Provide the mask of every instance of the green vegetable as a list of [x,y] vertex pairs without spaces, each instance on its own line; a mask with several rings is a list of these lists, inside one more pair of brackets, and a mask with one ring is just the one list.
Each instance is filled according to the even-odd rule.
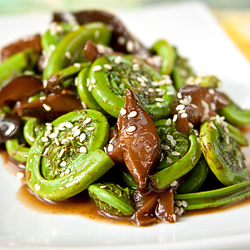
[[190,77],[196,76],[195,75],[192,69],[189,64],[187,59],[180,56],[176,50],[176,54],[177,54],[175,62],[172,73],[173,83],[175,87],[177,90],[184,85],[185,81]]
[[8,155],[19,162],[24,163],[28,162],[27,161],[28,156],[30,148],[26,147],[25,144],[22,144],[20,143],[18,138],[12,138],[8,140],[7,140],[5,144],[5,145]]
[[189,149],[187,153],[184,156],[178,160],[172,165],[150,176],[149,177],[151,185],[157,190],[161,190],[168,186],[181,177],[189,172],[195,166],[199,159],[201,154],[201,151],[200,146],[195,135],[191,134],[189,137],[190,143]]
[[176,202],[177,201],[183,201],[183,200],[187,203],[187,207],[185,207],[185,210],[191,210],[209,208],[223,206],[237,202],[246,198],[250,197],[250,181],[249,179],[240,183],[230,186],[214,190],[195,193],[185,194],[179,194],[174,196]]
[[128,188],[123,188],[116,184],[110,183],[96,183],[98,184],[94,184],[90,185],[88,189],[89,195],[95,202],[98,207],[103,211],[112,215],[119,216],[128,216],[133,214],[135,210],[134,209],[130,199],[131,194],[132,194],[130,189]]
[[91,93],[88,88],[90,86],[88,78],[89,72],[89,68],[84,68],[86,69],[81,70],[77,77],[77,90],[79,95],[81,99],[88,108],[100,111],[104,111],[103,110],[93,97]]
[[[161,140],[162,150],[162,159],[159,164],[156,168],[157,171],[161,170],[172,165],[186,154],[189,148],[189,142],[188,135],[184,134],[177,131],[174,124],[170,118],[167,120],[164,119],[156,121],[155,124],[157,128],[158,134]],[[176,155],[172,153],[174,152],[178,152]]]
[[[53,200],[63,200],[75,195],[87,188],[89,185],[97,180],[113,166],[113,161],[101,150],[107,142],[109,128],[107,120],[100,112],[93,110],[80,110],[71,112],[56,119],[52,124],[52,126],[48,125],[46,129],[37,138],[30,151],[26,167],[27,183],[30,189],[36,194],[42,198]],[[53,136],[46,137],[45,133],[49,130]],[[55,134],[57,139],[53,139]]]
[[45,124],[37,119],[38,118],[30,118],[25,124],[23,130],[23,134],[25,139],[30,146],[33,144],[37,136],[43,131]]
[[[43,75],[43,79],[48,79],[52,75],[64,68],[72,64],[72,59],[76,53],[80,50],[82,51],[84,47],[86,42],[90,39],[95,43],[108,44],[110,41],[111,32],[105,24],[101,23],[88,23],[88,24],[80,26],[80,28],[67,34],[59,43],[56,48],[52,53],[50,57],[47,65],[44,70]],[[99,34],[97,38],[96,36],[97,32]]]
[[[128,88],[132,89],[139,99],[145,109],[155,120],[170,116],[170,106],[174,99],[175,90],[171,84],[167,83],[158,72],[145,63],[140,66],[140,70],[133,70],[133,63],[130,57],[122,57],[111,55],[113,56],[104,56],[95,60],[91,67],[89,72],[90,90],[97,103],[108,113],[117,118],[125,102],[126,89]],[[109,65],[112,69],[112,70],[106,68],[105,65]],[[149,87],[154,93],[149,92]],[[100,70],[96,70],[97,67]]]
[[225,130],[225,125],[223,126],[215,120],[209,121],[202,124],[200,129],[200,133],[201,147],[207,163],[212,171],[221,183],[222,183],[226,186],[232,185],[240,182],[244,180],[248,175],[248,170],[246,165],[244,156],[241,151],[239,145],[236,140],[231,137]]
[[81,70],[90,66],[90,63],[88,62],[84,62],[86,63],[80,63],[72,65],[61,70],[57,72],[48,78],[48,85],[47,83],[48,88],[54,92],[58,92],[62,90],[62,89],[66,89],[75,82],[75,77]]
[[163,74],[169,75],[172,72],[176,55],[176,51],[175,50],[167,41],[163,40],[160,40],[153,44],[152,48],[150,49],[162,58],[161,65],[160,73]]
[[69,23],[58,23],[52,22],[54,23],[51,23],[50,27],[43,35],[41,39],[41,44],[44,52],[45,51],[48,57],[58,44],[65,36],[67,34],[72,31],[77,29],[79,26],[75,24]]
[[218,110],[218,114],[219,112],[220,116],[224,116],[228,122],[235,126],[245,126],[250,124],[250,109],[246,109],[244,110],[242,109],[229,98],[228,98],[230,103],[229,105],[222,108],[223,109]]
[[27,49],[23,51],[15,54],[10,57],[4,61],[0,64],[0,89],[4,83],[14,78],[15,77],[22,75],[25,70],[29,70],[33,69],[36,65],[39,58],[39,53],[34,50],[30,49]]
[[190,193],[198,191],[204,182],[207,176],[208,172],[208,167],[206,162],[204,158],[202,156],[200,159],[193,169],[189,172],[188,172],[186,177],[179,187],[177,189],[177,193],[180,194]]

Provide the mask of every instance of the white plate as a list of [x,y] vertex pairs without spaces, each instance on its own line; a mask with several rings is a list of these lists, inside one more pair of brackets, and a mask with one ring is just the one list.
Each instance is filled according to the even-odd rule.
[[[1,165],[0,172],[0,249],[11,247],[15,249],[58,249],[147,249],[250,249],[250,220],[249,205],[240,206],[221,212],[197,216],[181,217],[176,224],[160,224],[156,226],[143,228],[120,225],[107,224],[93,221],[78,216],[41,214],[26,208],[17,201],[15,197],[21,183]],[[149,47],[156,39],[165,38],[173,44],[177,45],[182,55],[190,58],[191,63],[198,73],[217,75],[223,81],[225,91],[244,107],[250,107],[250,86],[249,82],[250,76],[250,65],[225,34],[207,8],[199,3],[163,5],[127,12],[122,12],[118,14],[131,31]],[[30,16],[10,17],[6,16],[0,18],[0,31],[1,35],[0,47],[26,34],[32,34],[36,32],[42,32],[46,29],[50,19],[49,15],[41,16],[34,15]]]

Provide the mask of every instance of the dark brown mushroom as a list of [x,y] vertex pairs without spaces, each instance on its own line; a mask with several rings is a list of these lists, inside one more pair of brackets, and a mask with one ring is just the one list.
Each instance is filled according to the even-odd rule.
[[1,53],[1,60],[3,61],[10,57],[11,56],[17,53],[25,50],[29,48],[31,48],[40,53],[42,51],[41,44],[41,36],[38,34],[35,35],[27,36],[21,39],[2,48]]
[[0,144],[4,143],[9,139],[15,135],[21,126],[22,122],[20,117],[16,115],[12,114],[7,114],[3,116],[0,116]]
[[35,117],[42,121],[51,121],[62,115],[75,110],[79,110],[83,109],[82,103],[81,103],[80,99],[79,99],[73,95],[67,94],[59,94],[51,93],[46,99],[42,100],[41,99],[28,103],[24,104],[17,108],[18,112],[18,115],[22,117],[25,116]]
[[204,87],[197,85],[185,85],[179,89],[179,93],[177,94],[177,98],[175,103],[172,108],[172,114],[177,116],[176,125],[177,131],[188,134],[189,132],[189,124],[195,127],[198,126],[205,121],[217,115],[216,111],[220,109],[225,106],[229,105],[228,99],[225,94],[218,91],[211,87]]
[[147,112],[142,107],[138,99],[130,89],[126,89],[126,98],[124,107],[119,116],[117,121],[118,131],[118,136],[114,138],[112,146],[108,145],[107,147],[109,156],[116,162],[121,162],[122,159],[138,185],[138,189],[142,190],[146,187],[148,174],[158,163],[160,159],[161,149],[161,143],[154,123]]
[[21,76],[13,79],[3,86],[0,92],[0,106],[7,105],[5,104],[10,105],[18,101],[22,102],[26,102],[28,98],[42,90],[43,90],[43,84],[41,80],[33,76]]
[[[139,41],[132,36],[122,22],[115,16],[107,12],[97,10],[88,11],[72,12],[72,15],[76,20],[79,24],[85,24],[91,22],[102,22],[106,24],[112,31],[111,43],[111,47],[116,51],[124,53],[139,54],[143,54],[148,55],[151,53]],[[69,13],[65,13],[54,13],[53,22],[68,22]]]

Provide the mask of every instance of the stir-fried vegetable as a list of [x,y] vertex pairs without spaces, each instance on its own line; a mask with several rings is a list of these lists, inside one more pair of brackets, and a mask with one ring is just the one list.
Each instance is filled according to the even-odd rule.
[[[195,73],[185,58],[180,55],[175,47],[165,40],[158,40],[148,49],[130,34],[124,25],[113,15],[99,11],[84,11],[70,14],[56,13],[48,30],[42,35],[33,36],[28,42],[24,39],[2,49],[2,56],[4,60],[0,66],[0,143],[4,145],[10,157],[26,165],[26,180],[30,190],[40,198],[56,202],[66,199],[86,191],[104,216],[129,219],[138,225],[147,225],[162,221],[174,222],[185,210],[209,208],[230,204],[250,196],[249,170],[241,147],[248,146],[248,142],[238,127],[250,125],[250,110],[243,110],[226,95],[220,91],[220,80],[214,75],[201,76]],[[211,176],[221,183],[219,189],[214,188],[210,180]]]

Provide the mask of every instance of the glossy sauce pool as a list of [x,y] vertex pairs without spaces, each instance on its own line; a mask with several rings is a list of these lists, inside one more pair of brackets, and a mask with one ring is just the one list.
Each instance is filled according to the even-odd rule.
[[[83,192],[71,198],[66,201],[56,202],[46,201],[41,199],[32,193],[27,186],[25,180],[25,175],[21,180],[20,180],[22,184],[20,188],[16,193],[16,197],[19,202],[28,208],[32,210],[40,213],[51,214],[65,214],[82,216],[86,218],[96,220],[113,224],[117,224],[136,225],[128,219],[124,218],[113,218],[107,217],[99,213],[97,206],[89,199],[87,191]],[[223,212],[229,209],[236,209],[242,206],[250,206],[250,197],[234,204],[229,205],[217,208],[213,208],[197,210],[186,211],[182,216],[195,216],[213,213]],[[16,163],[9,159],[7,152],[3,149],[0,148],[0,154],[3,159],[5,168],[12,174],[16,176],[21,173],[25,174],[24,166],[20,165],[18,166]],[[247,160],[249,164],[250,162],[249,158]]]

